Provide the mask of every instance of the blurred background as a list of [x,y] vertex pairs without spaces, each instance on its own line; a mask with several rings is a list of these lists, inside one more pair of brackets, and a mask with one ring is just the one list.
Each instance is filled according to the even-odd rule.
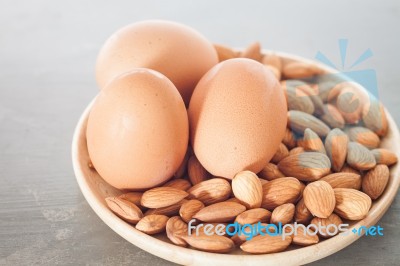
[[[140,250],[117,235],[98,218],[83,198],[74,177],[71,161],[70,147],[74,128],[82,111],[98,91],[95,81],[94,70],[97,53],[108,36],[124,25],[144,19],[165,19],[184,23],[198,30],[213,42],[235,47],[242,47],[259,40],[264,48],[287,52],[314,59],[318,51],[327,56],[334,64],[341,65],[338,39],[349,39],[346,61],[350,65],[369,47],[374,56],[351,70],[372,69],[376,71],[380,98],[399,125],[400,122],[400,99],[398,95],[400,52],[400,2],[395,0],[373,1],[319,1],[315,0],[278,2],[274,1],[111,1],[54,1],[37,0],[16,1],[0,0],[0,265],[24,265],[28,264],[53,265],[57,264],[90,265],[167,265],[172,264]],[[384,229],[384,237],[365,237],[341,251],[313,265],[396,265],[400,258],[399,237],[400,201],[398,196],[389,210],[379,223]]]

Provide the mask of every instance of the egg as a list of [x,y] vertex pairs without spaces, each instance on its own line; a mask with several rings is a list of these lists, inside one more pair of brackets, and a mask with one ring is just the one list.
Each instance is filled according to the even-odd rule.
[[119,189],[127,189],[138,190],[150,188],[167,181],[176,171],[182,162],[187,149],[189,130],[187,112],[182,98],[173,83],[163,75],[155,71],[147,69],[137,69],[121,75],[110,82],[97,96],[90,112],[87,125],[87,144],[90,158],[95,168],[102,178],[111,185]]
[[240,58],[236,59],[230,59],[220,63],[207,72],[199,82],[194,91],[189,107],[190,139],[196,156],[207,171],[214,175],[231,179],[240,171],[247,170],[257,173],[267,164],[277,150],[283,138],[287,124],[287,108],[285,97],[278,81],[270,70],[254,60]]
[[198,32],[191,28],[182,24],[167,21],[155,20],[149,20],[135,23],[127,26],[114,33],[106,42],[99,53],[96,66],[96,79],[101,89],[111,80],[115,77],[136,67],[147,68],[155,70],[167,76],[175,85],[181,94],[186,104],[188,104],[192,93],[197,83],[204,74],[212,67],[218,63],[218,58],[216,50],[210,42]]

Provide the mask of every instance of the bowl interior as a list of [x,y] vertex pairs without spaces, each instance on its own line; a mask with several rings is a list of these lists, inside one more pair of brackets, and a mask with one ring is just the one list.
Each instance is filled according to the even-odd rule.
[[[183,264],[203,265],[207,263],[211,265],[252,265],[259,263],[274,265],[280,263],[287,265],[305,264],[328,256],[349,245],[360,237],[356,234],[338,235],[314,245],[306,247],[291,248],[283,252],[273,254],[257,255],[244,254],[238,247],[232,254],[217,254],[179,247],[169,242],[164,233],[150,236],[139,231],[112,213],[107,206],[104,199],[109,196],[121,195],[122,191],[114,188],[108,184],[99,176],[97,172],[89,167],[90,159],[88,153],[86,139],[86,127],[88,115],[93,102],[91,102],[82,115],[76,128],[72,145],[72,157],[75,174],[82,193],[92,208],[103,221],[114,231],[133,244],[152,254],[176,263]],[[387,187],[382,196],[374,202],[368,216],[362,220],[350,223],[351,227],[368,226],[374,225],[385,213],[396,195],[400,182],[400,168],[396,165],[390,168],[390,179]],[[400,158],[400,138],[398,129],[390,114],[387,112],[389,127],[388,135],[382,141],[381,146],[395,152]],[[309,60],[288,54],[278,53],[284,62],[295,61],[303,61],[314,64],[330,73],[334,73],[334,70]]]

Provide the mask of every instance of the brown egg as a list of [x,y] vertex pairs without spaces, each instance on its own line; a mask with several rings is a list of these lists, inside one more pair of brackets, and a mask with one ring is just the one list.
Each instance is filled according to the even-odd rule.
[[96,170],[109,184],[120,189],[140,189],[151,188],[164,182],[173,176],[183,160],[188,144],[188,121],[187,114],[183,100],[173,83],[163,75],[155,71],[147,69],[138,69],[122,75],[111,81],[97,96],[90,113],[87,126],[87,142],[90,158]]
[[199,33],[190,27],[174,22],[153,20],[135,23],[127,26],[114,33],[105,43],[99,54],[96,67],[96,78],[101,89],[114,77],[137,67],[149,68],[157,71],[168,77],[175,85],[181,94],[186,104],[188,104],[193,90],[200,79],[211,67],[218,63],[218,57],[215,49],[209,41]]
[[211,69],[199,82],[194,91],[189,108],[190,137],[196,156],[203,166],[213,175],[232,179],[237,172],[248,170],[258,173],[266,165],[276,152],[283,138],[287,123],[287,109],[285,97],[279,83],[270,70],[254,60],[241,58],[239,59],[231,59],[220,63]]

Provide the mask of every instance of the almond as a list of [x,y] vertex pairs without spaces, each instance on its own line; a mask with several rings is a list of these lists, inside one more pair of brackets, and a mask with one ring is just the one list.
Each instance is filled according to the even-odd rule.
[[319,68],[316,65],[303,62],[291,62],[284,65],[282,70],[283,74],[286,79],[300,79],[310,77],[321,74],[324,72]]
[[166,226],[167,222],[169,219],[169,217],[164,215],[149,215],[144,217],[137,223],[136,228],[138,230],[150,235],[158,233],[165,231]]
[[292,243],[296,245],[303,246],[307,246],[315,244],[319,242],[319,238],[318,235],[313,233],[307,232],[307,229],[304,228],[298,225],[296,233],[293,237]]
[[231,48],[220,44],[214,44],[214,47],[217,52],[219,61],[220,62],[230,59],[235,58],[238,56],[238,53]]
[[362,178],[361,178],[360,174],[350,173],[341,172],[339,173],[335,173],[325,176],[319,180],[324,181],[330,184],[332,188],[350,188],[359,190],[361,187]]
[[169,216],[173,216],[178,214],[180,209],[181,205],[187,201],[188,200],[184,199],[183,200],[179,202],[166,207],[150,209],[145,212],[145,216],[153,214],[159,214]]
[[202,182],[190,188],[187,192],[191,195],[188,197],[198,199],[206,205],[212,204],[218,202],[224,201],[230,197],[232,191],[230,183],[226,180],[221,178],[213,178]]
[[308,128],[304,131],[304,135],[302,140],[298,140],[298,144],[299,146],[304,148],[305,151],[312,151],[319,152],[325,154],[326,154],[325,148],[323,143],[321,139],[315,132]]
[[241,249],[246,252],[256,254],[263,254],[274,253],[279,252],[284,250],[291,244],[292,240],[292,236],[287,234],[283,240],[281,235],[275,235],[275,236],[268,234],[263,235],[258,235],[252,238],[251,240],[247,241],[240,246]]
[[343,223],[340,217],[334,213],[333,213],[327,218],[322,218],[316,217],[311,220],[310,224],[313,224],[320,228],[318,232],[319,235],[324,238],[329,238],[339,233],[338,227]]
[[333,170],[337,172],[342,168],[346,159],[347,154],[348,142],[348,137],[344,132],[337,128],[336,128],[332,130],[331,130],[327,136],[325,140],[325,145],[326,153],[331,161],[332,167]]
[[316,182],[309,183],[306,187],[303,193],[304,202],[308,210],[315,216],[322,218],[326,218],[330,216],[335,208],[335,195],[333,190],[331,186],[327,182],[323,181],[314,181]]
[[369,129],[368,128],[360,127],[353,127],[348,130],[348,134],[350,141],[353,141],[361,144],[365,146],[366,148],[371,149],[376,148],[380,145],[380,141],[379,136]]
[[261,171],[258,175],[263,179],[270,180],[268,181],[273,180],[282,177],[284,177],[284,175],[278,168],[278,166],[272,163],[268,163]]
[[358,176],[361,172],[360,171],[353,168],[346,164],[344,164],[344,165],[340,171],[344,173],[351,173],[358,174]]
[[309,96],[301,90],[300,90],[296,88],[298,84],[293,84],[293,82],[286,81],[282,81],[281,86],[285,94],[287,102],[288,110],[296,110],[304,112],[309,114],[313,114],[315,110],[314,105]]
[[268,210],[272,210],[278,206],[287,203],[294,203],[299,196],[301,188],[300,181],[295,178],[291,177],[284,177],[277,179],[273,180],[267,183],[262,186],[263,190],[263,194],[262,207]]
[[140,208],[140,201],[143,194],[142,192],[129,192],[120,195],[119,198],[126,200],[127,200],[133,203]]
[[288,149],[292,149],[296,147],[296,139],[293,132],[288,128],[287,127],[282,141]]
[[317,152],[306,152],[298,154],[290,155],[279,162],[278,167],[281,172],[287,176],[292,176],[297,178],[303,181],[312,181],[317,180],[322,177],[326,175],[330,172],[331,164],[329,158],[324,154]]
[[127,200],[117,197],[109,197],[105,199],[105,200],[109,208],[118,216],[124,220],[130,223],[135,224],[143,217],[143,214],[141,210],[133,203]]
[[168,219],[166,226],[166,230],[167,236],[172,243],[179,246],[186,247],[187,243],[183,240],[183,237],[188,235],[188,225],[184,222],[182,220],[179,216],[175,216]]
[[257,61],[260,62],[262,58],[261,50],[261,46],[259,42],[255,42],[251,44],[248,47],[240,53],[240,57],[252,59]]
[[182,190],[171,187],[157,187],[146,191],[143,194],[141,200],[141,205],[145,207],[152,208],[160,208],[170,206],[181,201],[189,195],[188,193]]
[[261,208],[257,208],[253,209],[247,210],[243,212],[236,217],[235,222],[236,222],[243,225],[246,224],[254,224],[259,222],[264,223],[270,222],[269,221],[271,216],[271,212],[265,209]]
[[336,107],[334,105],[330,104],[325,104],[323,109],[323,113],[320,117],[320,119],[332,128],[344,128],[345,124],[345,121],[343,117]]
[[182,219],[187,223],[192,219],[195,214],[203,208],[204,208],[204,204],[200,201],[195,199],[192,199],[182,204],[179,213]]
[[309,210],[307,208],[304,202],[304,198],[300,199],[296,206],[294,218],[295,222],[303,224],[308,224],[309,222],[313,217],[313,216]]
[[180,178],[178,179],[174,179],[168,182],[163,185],[165,187],[170,187],[185,191],[189,189],[191,186],[190,182],[189,181],[185,179],[180,179]]
[[289,155],[289,152],[286,146],[282,143],[281,142],[278,149],[271,160],[271,162],[275,163],[275,164],[279,162],[281,160]]
[[232,202],[219,202],[205,207],[195,214],[193,217],[194,218],[204,222],[229,222],[233,220],[238,215],[246,210],[246,207],[238,203]]
[[[252,227],[248,226],[244,227],[242,227],[242,233],[243,231],[246,233],[234,234],[231,238],[231,239],[235,244],[239,246],[245,242],[251,233],[259,235],[258,234],[258,232],[253,231]],[[253,226],[257,226],[257,224],[255,225],[251,225]],[[266,226],[266,224],[264,225],[263,223],[263,226]]]
[[324,137],[329,133],[330,129],[326,124],[314,116],[300,111],[292,110],[288,112],[288,124],[291,129],[295,132],[300,134],[304,134],[303,133],[306,128],[310,128],[312,130],[321,137]]
[[379,101],[375,100],[371,100],[369,103],[364,105],[362,113],[362,119],[364,123],[365,126],[374,132],[378,135],[382,137],[386,136],[386,135],[388,131],[388,123],[386,115],[385,109],[381,103]]
[[379,164],[367,172],[367,174],[363,177],[362,184],[362,191],[368,195],[372,200],[374,200],[380,197],[386,187],[389,180],[389,175],[390,175],[388,166],[383,164]]
[[375,158],[377,164],[384,164],[389,166],[394,164],[397,163],[397,159],[398,161],[396,154],[386,149],[381,148],[379,149],[375,149],[371,151]]
[[257,175],[250,171],[242,171],[235,175],[232,181],[232,187],[233,193],[237,199],[239,199],[243,205],[250,209],[255,208],[259,208],[261,205],[263,193],[262,189],[262,185]]
[[271,216],[270,223],[275,224],[282,223],[282,225],[287,224],[292,222],[294,216],[295,210],[295,205],[291,203],[287,203],[279,206],[274,209]]
[[292,148],[294,149],[290,150],[289,155],[292,155],[301,153],[305,152],[304,148],[302,147],[295,147],[297,148]]
[[187,235],[182,237],[188,244],[196,249],[209,252],[222,253],[227,253],[234,249],[235,246],[232,240],[227,237],[214,234],[212,235],[201,234],[197,235]]
[[345,219],[352,220],[361,220],[367,215],[369,210],[371,206],[371,198],[366,194],[360,191],[354,189],[342,188],[335,188],[334,190],[336,202],[335,213]]
[[189,158],[188,165],[188,172],[189,178],[192,184],[195,185],[210,178],[211,176],[200,163],[197,158],[193,155]]
[[346,122],[350,124],[354,124],[358,122],[361,118],[362,107],[363,105],[363,100],[362,96],[357,88],[350,86],[338,84],[339,87],[342,87],[336,99],[336,106],[339,111],[342,115]]
[[349,142],[348,146],[346,163],[352,167],[359,170],[368,170],[372,168],[376,165],[376,162],[374,157],[372,153],[366,148],[362,145],[358,143],[354,142]]

